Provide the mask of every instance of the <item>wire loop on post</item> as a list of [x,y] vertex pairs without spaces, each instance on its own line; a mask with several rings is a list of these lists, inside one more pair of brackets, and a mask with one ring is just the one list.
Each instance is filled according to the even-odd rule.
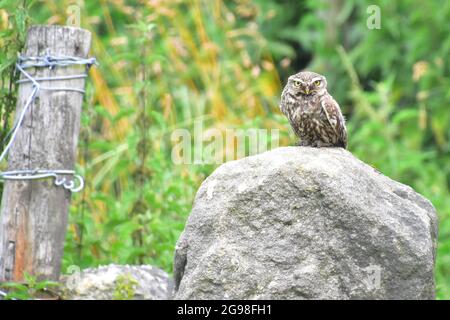
[[[2,172],[0,174],[0,179],[7,180],[35,180],[47,178],[54,178],[54,184],[57,186],[61,186],[68,190],[72,192],[77,192],[83,189],[84,185],[84,179],[79,175],[75,174],[75,170],[18,170]],[[71,176],[74,178],[68,178],[65,176]],[[77,183],[74,181],[77,180]]]
[[[79,79],[86,78],[86,74],[34,78],[25,70],[31,68],[48,68],[63,67],[77,65],[85,65],[87,69],[97,63],[95,58],[83,58],[67,56],[53,56],[47,51],[46,56],[19,56],[15,68],[23,74],[24,78],[17,81],[17,83],[31,83],[32,90],[17,120],[12,129],[7,135],[5,140],[9,138],[9,140],[0,156],[0,162],[4,159],[13,143],[29,108],[33,103],[40,90],[57,91],[72,91],[84,94],[85,90],[71,87],[49,87],[43,86],[38,82],[43,81],[55,81]],[[83,189],[84,185],[84,179],[72,170],[62,170],[37,169],[33,170],[17,170],[0,172],[0,180],[33,180],[47,178],[54,178],[54,184],[62,187],[73,192],[77,192]],[[69,174],[73,178],[66,178]]]

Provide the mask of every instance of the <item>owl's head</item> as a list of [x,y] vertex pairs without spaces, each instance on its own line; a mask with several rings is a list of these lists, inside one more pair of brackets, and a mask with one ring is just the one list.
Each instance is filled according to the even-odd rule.
[[327,82],[325,77],[319,74],[312,72],[308,71],[304,71],[293,75],[288,78],[288,85],[289,91],[296,96],[304,95],[305,96],[321,95],[327,91]]

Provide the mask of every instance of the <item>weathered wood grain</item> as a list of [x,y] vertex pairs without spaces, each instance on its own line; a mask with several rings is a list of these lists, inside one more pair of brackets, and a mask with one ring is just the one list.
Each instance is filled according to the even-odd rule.
[[[70,191],[54,185],[52,179],[30,181],[5,181],[0,217],[0,281],[5,280],[21,281],[25,271],[41,278],[57,280],[59,277],[71,195]],[[83,94],[70,91],[51,91],[41,90],[38,97],[25,117],[24,122],[9,153],[7,170],[36,169],[66,169],[70,170],[74,168],[79,131]],[[90,49],[91,35],[87,30],[63,26],[33,26],[28,31],[24,55],[30,56],[43,56],[49,48],[51,55],[65,55],[86,58]],[[34,77],[42,77],[81,74],[85,72],[85,66],[72,66],[67,67],[27,69]],[[41,81],[44,86],[70,87],[83,89],[86,79],[72,79],[61,81]],[[16,117],[23,108],[32,88],[30,83],[22,83],[19,88],[19,95],[16,110]]]

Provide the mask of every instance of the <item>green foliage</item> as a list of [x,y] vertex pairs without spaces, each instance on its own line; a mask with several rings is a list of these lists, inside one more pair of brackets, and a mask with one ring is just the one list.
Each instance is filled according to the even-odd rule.
[[[203,129],[238,127],[246,126],[261,114],[261,127],[271,128],[275,122],[266,115],[277,109],[276,95],[279,90],[276,71],[271,61],[261,53],[249,57],[250,48],[258,47],[258,39],[249,38],[247,32],[241,35],[237,25],[238,21],[231,11],[216,10],[212,2],[204,1],[202,6],[195,2],[150,3],[142,7],[135,7],[114,23],[114,30],[104,21],[86,27],[98,35],[93,45],[101,67],[92,70],[91,79],[92,87],[88,87],[87,103],[82,122],[79,169],[87,179],[84,193],[75,200],[72,210],[64,266],[77,265],[84,267],[112,262],[121,263],[146,263],[158,265],[171,272],[174,247],[190,210],[195,193],[201,182],[215,168],[211,165],[175,164],[172,158],[172,132],[177,129],[187,129],[193,135],[196,121],[202,120]],[[100,8],[93,4],[86,4],[85,12],[93,16],[118,15],[121,9],[116,7]],[[198,27],[199,33],[187,32]],[[108,33],[102,36],[104,28],[109,28]],[[224,32],[231,34],[231,38],[224,37]],[[114,90],[121,90],[122,94],[116,94]],[[234,153],[234,149],[224,151]]]
[[0,288],[8,290],[8,295],[4,298],[7,300],[24,300],[41,299],[45,297],[50,297],[54,299],[58,298],[54,293],[49,291],[50,288],[56,288],[60,286],[58,282],[43,280],[45,281],[39,281],[36,277],[26,273],[24,275],[24,283],[14,282],[6,282],[0,284]]
[[[15,71],[15,64],[18,52],[21,52],[25,39],[26,30],[30,20],[28,13],[31,5],[31,1],[2,0],[0,3],[0,9],[2,13],[0,16],[0,141],[4,141],[9,131],[11,120],[11,114],[15,108],[17,88],[15,81],[18,80],[18,75]],[[0,148],[0,152],[3,151],[3,143]]]
[[[381,15],[381,28],[372,30],[367,27],[369,0],[330,1],[203,0],[177,1],[146,1],[138,5],[133,1],[117,1],[110,4],[85,1],[81,8],[81,26],[93,32],[93,53],[101,65],[91,70],[84,109],[77,170],[86,178],[86,187],[82,193],[74,196],[65,251],[63,270],[70,265],[85,267],[109,263],[150,263],[171,272],[174,246],[190,211],[197,187],[216,166],[208,164],[175,164],[172,157],[172,133],[177,129],[186,129],[194,137],[196,120],[202,119],[203,129],[256,128],[280,129],[280,146],[294,141],[284,118],[278,112],[277,104],[282,84],[288,75],[305,67],[327,75],[330,91],[340,104],[348,120],[350,150],[361,159],[392,178],[409,185],[432,201],[439,214],[440,226],[436,274],[438,299],[450,299],[450,113],[449,40],[450,3],[418,0],[377,1]],[[7,117],[15,104],[15,87],[9,88],[9,79],[16,54],[23,44],[27,10],[13,8],[13,1],[0,1],[8,4],[5,11],[0,11],[0,70],[1,78],[0,109],[3,128],[12,121]],[[66,23],[70,1],[44,1],[30,9],[35,23]],[[223,154],[235,154],[234,146],[224,146]],[[5,13],[9,13],[8,24],[4,22]]]
[[119,275],[116,279],[116,284],[115,289],[113,295],[114,300],[129,300],[133,299],[135,292],[135,288],[138,283],[136,279],[135,279],[129,274],[125,275]]

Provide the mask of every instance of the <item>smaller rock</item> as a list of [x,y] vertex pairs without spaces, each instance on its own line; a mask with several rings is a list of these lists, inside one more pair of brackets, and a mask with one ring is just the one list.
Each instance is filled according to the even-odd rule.
[[109,265],[86,269],[63,277],[63,298],[67,300],[112,300],[119,299],[142,300],[162,300],[171,298],[173,285],[172,281],[167,273],[160,269],[149,265],[132,266],[128,265],[117,265],[111,264]]

